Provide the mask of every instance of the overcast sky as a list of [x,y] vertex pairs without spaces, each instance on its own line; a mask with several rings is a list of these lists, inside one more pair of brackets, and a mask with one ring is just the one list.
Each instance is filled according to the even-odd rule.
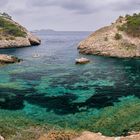
[[140,8],[140,0],[0,0],[0,6],[1,12],[6,12],[10,14],[15,20],[23,25],[30,30],[39,29],[45,29],[64,30],[68,31],[69,30],[74,31],[74,30],[78,31],[79,30],[92,31],[97,29],[105,25],[107,25],[114,21],[119,15],[124,15],[128,13],[130,13],[139,12]]

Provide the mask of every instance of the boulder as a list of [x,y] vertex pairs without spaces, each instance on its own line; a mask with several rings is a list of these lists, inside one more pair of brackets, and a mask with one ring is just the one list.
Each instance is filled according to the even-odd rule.
[[1,54],[0,55],[0,63],[3,64],[13,63],[20,62],[20,58],[19,60],[17,57],[9,55]]
[[85,64],[90,62],[90,60],[86,58],[78,58],[80,59],[76,59],[76,64]]
[[36,36],[30,33],[28,33],[28,38],[31,45],[40,45],[41,44],[41,40]]

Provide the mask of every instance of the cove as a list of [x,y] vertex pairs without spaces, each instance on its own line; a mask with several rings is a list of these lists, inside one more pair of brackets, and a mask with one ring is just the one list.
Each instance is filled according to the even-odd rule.
[[[0,67],[0,118],[5,116],[16,115],[19,117],[24,117],[27,119],[33,120],[40,124],[49,124],[63,128],[68,128],[76,130],[88,130],[96,132],[101,132],[106,135],[113,136],[124,135],[128,132],[134,130],[140,130],[140,59],[126,59],[110,58],[92,55],[85,56],[92,61],[88,64],[84,65],[75,65],[75,59],[81,57],[86,57],[83,55],[78,53],[77,48],[78,43],[87,36],[91,32],[59,32],[39,33],[35,32],[42,40],[42,44],[39,46],[8,50],[1,50],[1,53],[3,53],[17,56],[23,59],[23,62],[11,65],[3,66]],[[37,59],[32,56],[36,53],[40,54]],[[1,122],[0,126],[2,126]]]

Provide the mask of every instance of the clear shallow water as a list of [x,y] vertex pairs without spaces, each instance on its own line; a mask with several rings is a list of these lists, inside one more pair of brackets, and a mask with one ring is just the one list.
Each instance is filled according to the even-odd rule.
[[[51,124],[59,126],[63,128],[67,128],[88,130],[97,132],[99,131],[107,135],[120,135],[132,130],[140,130],[140,59],[124,59],[110,58],[98,56],[85,56],[79,54],[76,47],[79,42],[90,34],[89,32],[55,32],[51,33],[35,33],[42,39],[42,43],[40,46],[27,48],[4,50],[0,50],[1,53],[6,53],[18,56],[18,57],[23,59],[22,63],[4,66],[0,67],[0,116],[11,114],[23,115],[28,119],[32,119],[41,124]],[[75,65],[75,59],[83,56],[89,58],[91,63],[84,65]],[[37,53],[41,56],[38,58],[33,58],[34,53]]]

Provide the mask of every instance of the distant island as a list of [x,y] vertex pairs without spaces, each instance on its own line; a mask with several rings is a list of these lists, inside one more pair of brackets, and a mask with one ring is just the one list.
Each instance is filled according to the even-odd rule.
[[54,32],[56,31],[52,29],[39,29],[41,30],[36,30],[32,31],[33,33],[36,32],[41,33],[39,32],[43,33],[47,33],[45,32],[49,33]]
[[[24,27],[19,24],[13,20],[11,19],[13,18],[6,13],[0,13],[0,49],[3,48],[9,48],[22,47],[26,47],[34,45],[40,45],[41,41],[39,38],[32,34]],[[4,55],[0,55],[0,62],[6,62],[2,60],[6,60],[4,59],[6,58],[2,59]],[[7,55],[7,57],[12,59],[13,61],[13,57],[8,57]],[[9,62],[9,58],[7,62],[8,63]],[[14,61],[15,59],[17,63],[17,61],[15,58]]]
[[105,27],[102,28],[98,30],[92,34],[86,39],[80,42],[80,43],[78,46],[79,52],[85,54],[90,54],[106,56],[114,57],[127,58],[140,57],[140,14],[134,14],[131,16],[132,15],[127,15],[124,17],[120,16],[112,25]]

